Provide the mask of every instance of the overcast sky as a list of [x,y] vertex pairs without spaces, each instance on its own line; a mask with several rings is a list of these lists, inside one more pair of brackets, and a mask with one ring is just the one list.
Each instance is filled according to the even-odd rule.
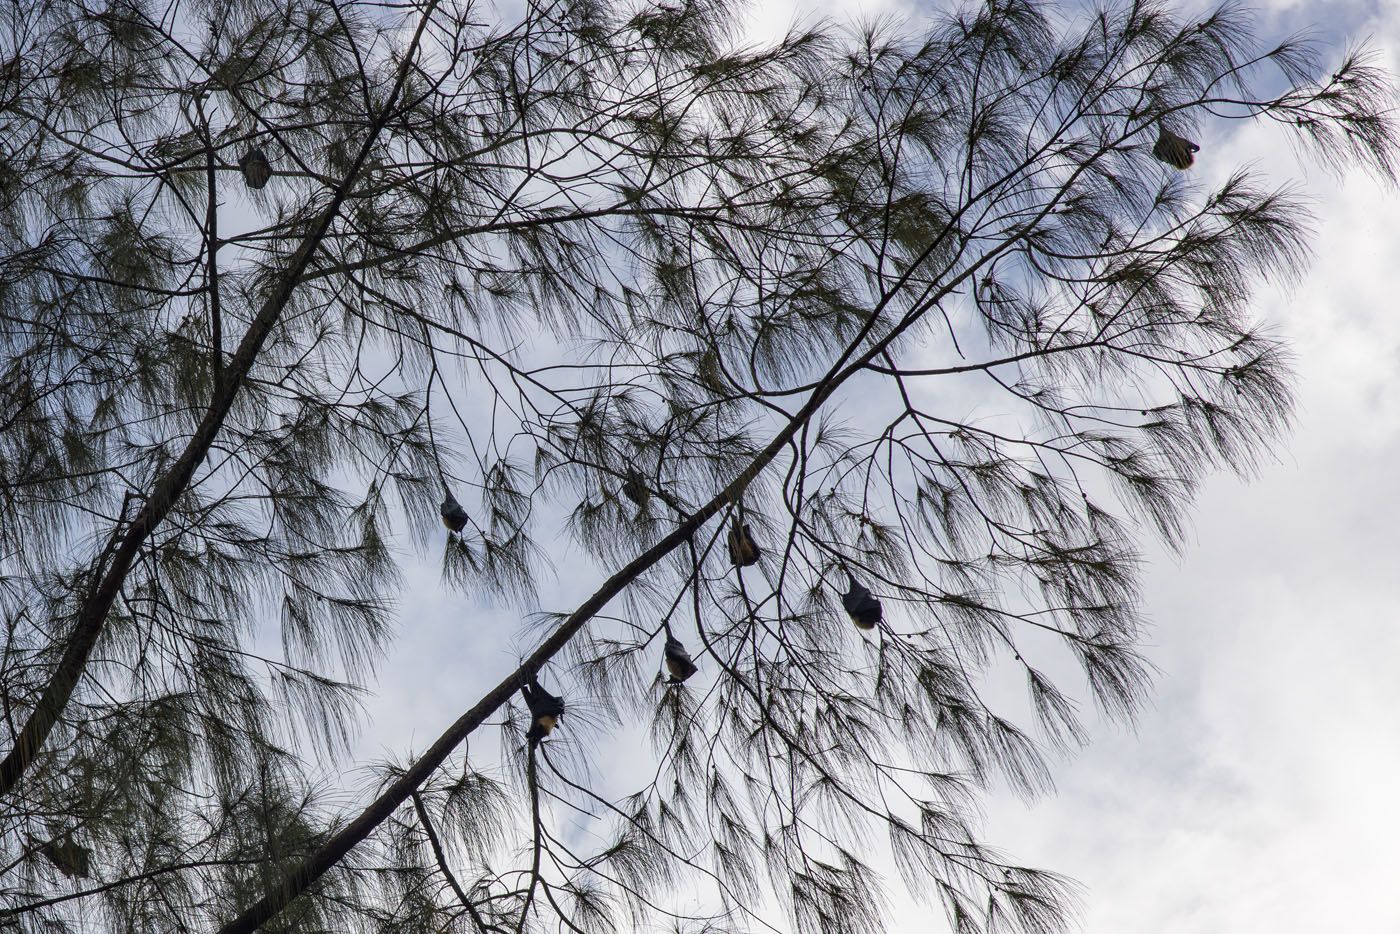
[[[1209,182],[1245,161],[1259,162],[1275,178],[1297,177],[1317,199],[1316,257],[1301,287],[1260,295],[1259,314],[1293,344],[1299,381],[1297,425],[1277,459],[1250,484],[1219,475],[1202,491],[1186,551],[1177,559],[1152,546],[1145,600],[1153,628],[1147,655],[1161,670],[1155,701],[1134,732],[1098,724],[1091,747],[1056,768],[1058,793],[1027,804],[1005,794],[990,799],[986,838],[1022,862],[1070,874],[1086,886],[1083,930],[1089,934],[1227,934],[1231,932],[1400,932],[1394,877],[1400,856],[1400,616],[1394,608],[1400,574],[1400,546],[1394,542],[1400,435],[1400,241],[1394,235],[1400,199],[1357,176],[1340,179],[1299,168],[1262,129],[1217,139],[1206,129],[1199,168]],[[516,661],[517,614],[502,606],[499,620],[445,599],[434,566],[415,571],[405,598],[400,638],[383,667],[364,747],[367,755],[420,749]],[[1325,42],[1370,36],[1393,73],[1400,67],[1400,3],[1257,2],[1266,35],[1282,35],[1314,22]],[[764,0],[754,28],[761,31],[823,8],[810,1]],[[942,931],[943,924],[909,911],[896,931]],[[442,652],[444,638],[456,640],[461,654]],[[866,0],[867,12],[896,9]]]
[[[1276,178],[1294,174],[1318,200],[1314,261],[1301,288],[1260,296],[1259,314],[1292,341],[1299,381],[1297,425],[1280,458],[1250,484],[1220,475],[1207,485],[1195,511],[1194,534],[1180,560],[1156,552],[1147,577],[1146,603],[1154,628],[1149,657],[1162,669],[1155,702],[1135,733],[1100,728],[1091,747],[1057,770],[1058,794],[1027,806],[1004,795],[993,800],[987,836],[1023,860],[1069,873],[1087,886],[1084,928],[1087,934],[1400,931],[1394,873],[1400,861],[1400,612],[1400,545],[1396,541],[1396,483],[1400,454],[1400,199],[1357,175],[1339,180],[1270,156],[1271,134],[1250,129],[1227,141],[1205,136],[1200,171],[1220,176],[1242,161],[1260,161]],[[1280,34],[1315,23],[1323,41],[1371,36],[1392,73],[1400,63],[1400,3],[1275,4],[1266,31]]]

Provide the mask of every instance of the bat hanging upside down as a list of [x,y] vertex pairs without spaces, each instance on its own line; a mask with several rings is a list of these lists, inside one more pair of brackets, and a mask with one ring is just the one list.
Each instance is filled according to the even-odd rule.
[[469,515],[455,498],[450,491],[446,491],[444,499],[440,507],[440,514],[445,525],[451,532],[460,533],[469,520]]
[[762,553],[752,536],[749,526],[736,515],[733,520],[728,533],[727,544],[729,556],[732,564],[737,567],[748,567],[757,563]]
[[848,574],[849,587],[847,591],[842,597],[842,605],[857,627],[864,630],[874,629],[882,619],[882,606],[879,600],[865,587]]
[[532,719],[531,725],[525,734],[533,744],[550,734],[564,713],[565,707],[562,697],[553,695],[544,690],[534,676],[520,689]]
[[684,682],[698,671],[698,667],[694,663],[680,640],[672,636],[667,636],[664,648],[664,657],[666,668],[671,676],[666,684],[679,684]]
[[1159,137],[1152,150],[1153,156],[1162,162],[1179,170],[1189,169],[1193,165],[1195,155],[1200,149],[1199,145],[1164,128],[1159,127]]
[[267,184],[271,177],[272,171],[269,159],[261,148],[254,147],[241,157],[238,164],[248,187],[255,190],[260,190]]

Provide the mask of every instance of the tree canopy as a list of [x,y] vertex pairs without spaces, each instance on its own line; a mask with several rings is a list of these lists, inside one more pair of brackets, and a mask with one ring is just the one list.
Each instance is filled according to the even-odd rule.
[[[799,29],[768,45],[746,40],[728,3],[543,0],[507,14],[474,2],[318,0],[39,0],[7,7],[0,48],[0,676],[6,739],[0,746],[0,913],[31,931],[884,931],[885,891],[896,879],[940,907],[955,931],[1064,931],[1074,914],[1074,884],[1052,872],[1019,866],[980,839],[975,801],[991,781],[1034,794],[1050,787],[1046,751],[1084,741],[1083,703],[1129,721],[1150,688],[1137,586],[1141,535],[1180,545],[1184,508],[1208,471],[1250,472],[1289,422],[1288,351],[1249,311],[1259,283],[1292,280],[1307,260],[1304,197],[1212,152],[1233,120],[1274,121],[1309,159],[1393,177],[1395,87],[1362,48],[1341,56],[1302,37],[1262,46],[1242,5],[1182,18],[1163,2],[1112,3],[1072,20],[1041,0],[995,0],[937,13],[928,23]],[[372,700],[368,682],[394,633],[403,566],[428,554],[463,605],[485,593],[513,605],[533,647],[427,749],[381,767],[375,800],[363,811],[335,775]],[[623,747],[650,764],[630,789],[600,788],[592,765]],[[597,571],[597,589],[575,608],[550,587],[562,559]],[[1030,692],[1024,718],[986,701],[987,677],[1013,670]],[[569,832],[575,812],[599,819],[602,837]]]

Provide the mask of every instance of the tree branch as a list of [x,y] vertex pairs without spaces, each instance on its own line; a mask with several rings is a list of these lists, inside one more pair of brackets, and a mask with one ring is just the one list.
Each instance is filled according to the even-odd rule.
[[330,227],[369,154],[376,138],[390,119],[409,71],[409,65],[437,0],[426,9],[381,114],[374,120],[349,171],[289,262],[276,290],[263,304],[246,331],[214,391],[211,403],[179,458],[158,481],[125,532],[105,569],[100,558],[90,577],[98,582],[84,599],[58,665],[40,699],[21,730],[18,739],[0,765],[0,796],[10,793],[32,763],[64,711],[86,667],[87,661],[104,627],[109,612],[141,548],[172,509],[212,447],[244,381]]

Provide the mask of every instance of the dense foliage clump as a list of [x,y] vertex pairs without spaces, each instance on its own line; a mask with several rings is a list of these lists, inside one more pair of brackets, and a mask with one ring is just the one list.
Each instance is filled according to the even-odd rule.
[[[743,42],[724,3],[535,2],[511,25],[469,2],[366,3],[319,0],[46,0],[7,6],[0,47],[0,692],[0,911],[31,931],[351,931],[886,930],[884,893],[895,871],[960,931],[1062,931],[1073,911],[1073,885],[1055,874],[1017,866],[982,843],[973,819],[978,790],[997,778],[1028,794],[1049,787],[1044,749],[1083,741],[1079,698],[1129,719],[1147,691],[1136,581],[1139,530],[1180,543],[1183,508],[1207,471],[1251,469],[1289,420],[1287,352],[1249,314],[1258,283],[1292,278],[1305,260],[1307,219],[1298,196],[1216,156],[1229,120],[1272,120],[1314,158],[1391,177],[1395,150],[1391,80],[1357,53],[1332,64],[1302,40],[1261,49],[1240,6],[1185,20],[1154,1],[1111,6],[1069,25],[1038,0],[995,0],[936,16],[917,39],[905,28],[794,32],[767,46]],[[384,767],[377,799],[361,813],[335,775],[395,622],[401,566],[416,553],[440,552],[446,586],[505,597],[537,621],[535,648],[416,760]],[[571,613],[549,586],[552,550],[567,547],[597,570],[599,589]],[[1030,691],[1029,719],[996,709],[984,690],[990,670],[1017,670]],[[647,762],[633,788],[603,787],[589,765],[615,755]],[[484,728],[501,733],[500,755],[461,742]],[[568,829],[580,811],[605,830],[584,837]],[[635,748],[636,725],[650,729],[655,757]]]

